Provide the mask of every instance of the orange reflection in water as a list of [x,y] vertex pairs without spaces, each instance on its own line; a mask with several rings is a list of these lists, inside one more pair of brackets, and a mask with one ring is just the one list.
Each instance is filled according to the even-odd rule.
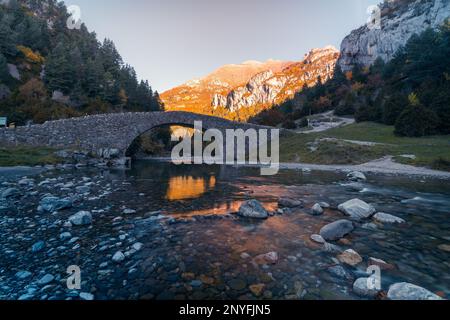
[[[209,215],[217,215],[230,214],[238,212],[243,202],[237,200],[235,201],[229,201],[222,203],[216,203],[211,207],[206,209],[194,210],[186,212],[171,212],[170,214],[175,217],[180,218],[186,218],[198,216]],[[269,211],[274,211],[278,208],[278,204],[275,202],[270,203],[263,203],[264,207]]]
[[214,188],[216,184],[216,180],[214,176],[210,177],[209,180],[202,177],[198,178],[195,178],[191,176],[179,176],[170,178],[169,182],[169,186],[167,191],[166,198],[171,201],[183,200],[199,198],[201,196],[209,189]]

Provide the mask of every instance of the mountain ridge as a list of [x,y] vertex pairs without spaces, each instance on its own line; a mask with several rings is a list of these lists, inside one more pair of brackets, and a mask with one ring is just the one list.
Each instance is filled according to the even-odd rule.
[[[236,120],[246,121],[257,113],[283,101],[293,95],[305,85],[312,85],[316,83],[320,75],[324,81],[332,75],[339,51],[331,46],[319,49],[314,49],[305,55],[303,60],[295,62],[270,59],[264,62],[251,60],[238,64],[230,64],[222,66],[203,78],[191,80],[184,84],[169,90],[161,94],[167,110],[182,110],[219,116]],[[325,58],[322,69],[317,61]],[[309,65],[314,65],[310,69]],[[282,92],[284,96],[279,96]],[[316,71],[314,67],[318,67]]]

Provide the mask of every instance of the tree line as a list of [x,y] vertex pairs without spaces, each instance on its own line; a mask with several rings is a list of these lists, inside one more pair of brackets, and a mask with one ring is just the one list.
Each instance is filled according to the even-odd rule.
[[378,58],[371,67],[355,66],[352,71],[344,72],[337,66],[335,76],[324,84],[319,78],[318,84],[311,88],[306,87],[291,100],[264,112],[257,116],[252,121],[270,125],[282,124],[286,128],[292,129],[301,126],[307,126],[307,116],[331,110],[338,116],[353,115],[358,122],[372,121],[395,126],[395,134],[402,136],[421,136],[439,134],[450,134],[450,24],[448,20],[439,30],[429,29],[420,34],[414,35],[403,48],[398,51],[392,60],[386,63]]
[[[90,32],[83,23],[79,29],[71,29],[67,27],[68,14],[65,5],[55,0],[37,1],[12,0],[7,4],[0,5],[0,82],[1,90],[8,93],[0,101],[0,114],[9,117],[11,121],[21,124],[31,121],[39,123],[49,120],[88,114],[130,111],[156,111],[164,109],[158,92],[153,91],[148,81],[139,81],[135,69],[124,62],[114,43],[109,39],[99,42],[94,32]],[[20,74],[20,81],[11,76],[8,64],[16,66]]]

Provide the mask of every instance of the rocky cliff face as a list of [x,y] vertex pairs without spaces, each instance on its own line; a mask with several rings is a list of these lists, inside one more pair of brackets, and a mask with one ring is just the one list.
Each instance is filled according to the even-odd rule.
[[258,74],[251,78],[249,82],[232,90],[226,95],[218,93],[213,96],[212,103],[213,108],[223,107],[227,109],[231,112],[236,112],[243,108],[251,107],[256,105],[271,106],[275,104],[283,102],[302,89],[305,85],[310,86],[316,84],[319,79],[323,81],[328,80],[333,74],[339,53],[334,47],[327,47],[322,49],[313,49],[306,55],[303,61],[291,65],[280,72],[275,73],[270,70]]
[[270,60],[264,63],[253,61],[249,61],[239,65],[230,65],[222,67],[206,77],[198,80],[194,80],[166,92],[161,95],[167,110],[180,110],[213,115],[240,120],[245,120],[265,109],[286,100],[302,89],[304,85],[312,86],[318,81],[319,77],[324,81],[333,75],[339,51],[332,47],[327,47],[322,49],[315,49],[310,51],[301,62],[294,62]]
[[[405,45],[412,35],[420,33],[429,28],[437,28],[443,24],[445,20],[450,16],[450,0],[391,0],[379,5],[380,13],[377,23],[373,25],[366,25],[354,31],[343,40],[341,47],[341,56],[338,63],[343,71],[349,71],[356,65],[370,66],[378,58],[388,61],[393,58],[398,49]],[[376,15],[373,16],[377,19]]]
[[195,79],[165,92],[161,96],[165,104],[167,110],[179,110],[207,114],[212,114],[211,102],[215,99],[217,93],[218,94],[225,96],[234,88],[247,84],[254,76],[260,73],[267,72],[278,73],[294,63],[295,62],[273,60],[269,60],[265,62],[251,61],[247,61],[241,64],[235,64],[225,65],[219,68],[210,74],[200,79]]

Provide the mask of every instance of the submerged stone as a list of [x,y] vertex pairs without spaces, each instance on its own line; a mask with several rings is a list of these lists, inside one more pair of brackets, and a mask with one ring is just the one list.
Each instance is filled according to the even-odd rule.
[[336,241],[342,238],[353,231],[354,227],[352,222],[347,220],[339,220],[337,221],[329,224],[325,226],[321,229],[320,234],[325,240],[330,241]]

